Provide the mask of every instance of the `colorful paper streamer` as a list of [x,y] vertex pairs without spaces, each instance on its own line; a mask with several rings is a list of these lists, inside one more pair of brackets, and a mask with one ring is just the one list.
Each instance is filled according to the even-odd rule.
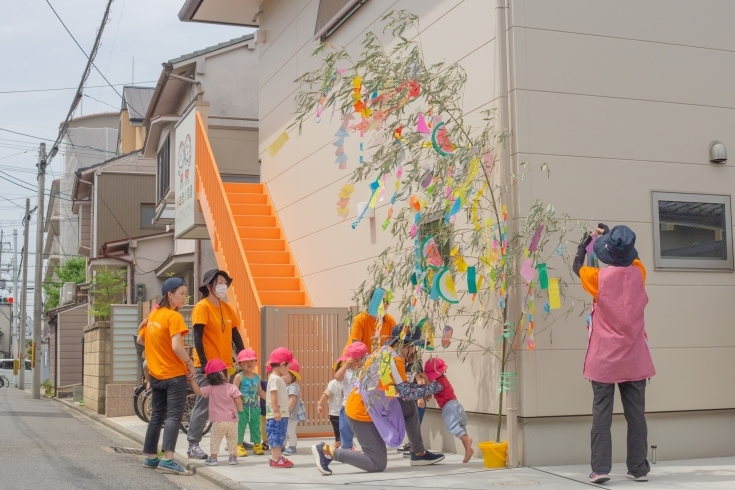
[[558,278],[548,278],[548,283],[549,305],[550,309],[557,309],[561,308],[561,303],[559,287]]

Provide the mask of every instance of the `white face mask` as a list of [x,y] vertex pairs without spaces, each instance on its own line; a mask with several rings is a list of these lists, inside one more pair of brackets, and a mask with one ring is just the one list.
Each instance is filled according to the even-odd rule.
[[225,284],[220,284],[215,287],[214,291],[217,297],[221,299],[225,298],[227,294],[228,286]]

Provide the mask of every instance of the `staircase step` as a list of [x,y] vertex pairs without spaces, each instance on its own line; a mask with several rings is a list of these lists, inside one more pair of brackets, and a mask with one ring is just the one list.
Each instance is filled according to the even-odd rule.
[[299,291],[301,287],[300,280],[294,277],[255,277],[254,279],[256,287],[259,291]]
[[247,261],[251,264],[281,264],[285,265],[290,264],[290,253],[285,251],[280,252],[272,251],[250,251],[246,252]]
[[276,220],[275,216],[235,216],[235,221],[239,229],[243,227],[276,227]]
[[243,247],[246,252],[251,251],[277,251],[281,252],[286,250],[286,244],[284,240],[280,239],[262,239],[242,238]]
[[228,199],[231,205],[238,204],[263,205],[268,205],[267,198],[266,194],[243,193],[239,193],[232,192],[227,194]]
[[273,278],[277,277],[284,278],[293,278],[295,274],[295,268],[293,265],[271,264],[256,264],[250,263],[250,268],[256,282],[260,278]]
[[252,216],[256,215],[261,216],[271,216],[273,213],[272,207],[267,204],[259,204],[255,205],[249,204],[234,204],[230,204],[233,213],[235,217],[242,216]]
[[251,239],[282,239],[280,229],[275,227],[244,227],[238,226],[238,231],[242,240]]
[[229,194],[231,192],[263,194],[264,192],[263,183],[223,183],[225,192]]
[[306,304],[304,292],[272,291],[259,291],[259,296],[263,305],[284,306],[297,306]]

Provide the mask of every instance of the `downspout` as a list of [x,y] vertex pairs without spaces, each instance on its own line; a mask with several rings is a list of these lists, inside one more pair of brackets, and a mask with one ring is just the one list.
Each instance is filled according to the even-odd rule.
[[[513,131],[513,124],[509,98],[510,73],[509,64],[512,57],[509,53],[508,38],[508,25],[510,0],[497,0],[497,30],[496,37],[499,55],[499,75],[500,87],[499,102],[501,127],[505,133],[501,157],[504,185],[515,173],[515,164],[511,158]],[[506,392],[506,426],[509,449],[507,467],[514,468],[518,466],[519,442],[517,415],[517,390],[519,381],[516,377],[516,390]],[[507,206],[509,217],[510,236],[517,235],[519,228],[518,220],[520,216],[517,187],[513,185],[506,185],[508,190],[503,203]],[[522,300],[513,287],[509,304],[509,318],[518,318]],[[517,353],[508,362],[507,371],[517,373]]]
[[127,304],[133,304],[132,300],[133,298],[133,284],[132,269],[134,265],[134,261],[132,260],[125,259],[107,254],[107,243],[102,245],[100,252],[102,257],[115,260],[120,261],[127,264],[127,277],[128,293]]

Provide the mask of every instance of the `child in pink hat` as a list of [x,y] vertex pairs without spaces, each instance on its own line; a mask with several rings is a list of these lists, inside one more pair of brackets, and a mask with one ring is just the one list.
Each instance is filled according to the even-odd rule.
[[257,362],[257,355],[253,349],[248,348],[239,352],[237,359],[238,364],[242,371],[235,376],[233,383],[242,395],[243,403],[243,411],[239,413],[237,455],[243,457],[247,456],[244,439],[246,429],[249,427],[250,441],[253,445],[253,453],[257,455],[264,455],[261,436],[260,399],[265,397],[265,390],[261,388],[260,377],[254,372]]
[[439,358],[430,358],[424,365],[424,372],[430,381],[436,381],[442,385],[443,389],[434,395],[437,403],[442,412],[442,416],[448,431],[460,439],[465,449],[465,455],[462,463],[468,463],[475,451],[472,448],[472,440],[468,435],[466,430],[467,420],[467,416],[463,407],[458,401],[451,384],[445,374],[447,367],[445,362]]
[[210,451],[210,456],[205,461],[205,465],[212,466],[218,465],[218,457],[219,447],[223,438],[226,438],[227,448],[229,455],[229,465],[238,465],[237,458],[238,413],[243,411],[243,405],[241,393],[235,386],[228,381],[227,365],[220,359],[215,358],[208,361],[205,367],[205,372],[209,385],[200,387],[194,377],[190,378],[190,383],[195,394],[209,399],[209,419],[212,423],[212,431]]
[[367,354],[367,345],[359,341],[355,341],[345,347],[343,356],[338,359],[338,364],[341,362],[335,373],[335,379],[342,383],[343,400],[339,418],[340,446],[344,449],[354,449],[354,433],[347,420],[346,407],[347,398],[357,383],[357,378],[356,371],[364,365],[364,361]]
[[271,458],[269,463],[272,468],[292,468],[294,463],[283,457],[282,451],[285,443],[289,416],[289,398],[288,389],[284,377],[288,375],[289,367],[294,360],[293,355],[287,348],[279,347],[271,353],[268,362],[272,369],[268,382],[266,392],[266,428],[267,438],[271,448]]

